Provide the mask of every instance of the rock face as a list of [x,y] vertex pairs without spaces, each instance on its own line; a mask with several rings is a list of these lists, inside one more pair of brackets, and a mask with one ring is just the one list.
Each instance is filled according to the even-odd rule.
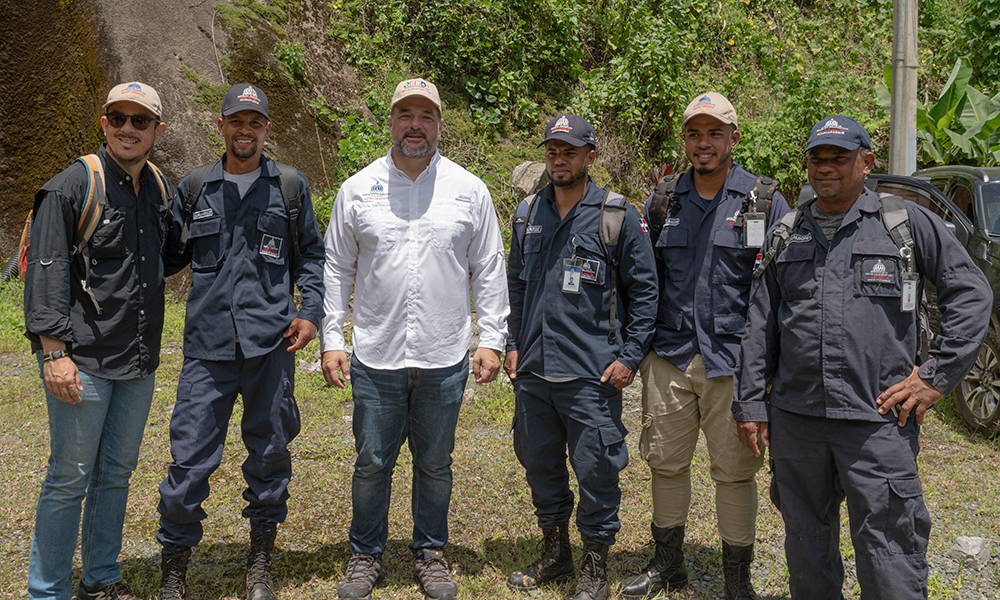
[[[219,102],[206,102],[201,88],[251,81],[268,93],[274,127],[265,148],[267,154],[296,166],[308,176],[314,193],[332,185],[327,173],[336,167],[338,131],[327,123],[318,123],[308,101],[323,95],[329,106],[365,113],[360,84],[344,60],[343,47],[327,34],[330,12],[326,0],[300,0],[280,26],[252,17],[231,37],[213,1],[183,0],[0,0],[0,256],[7,257],[14,249],[35,190],[79,155],[94,152],[103,139],[99,124],[107,91],[116,83],[139,80],[156,88],[162,100],[167,131],[150,156],[176,184],[189,169],[219,157],[222,149],[215,134]],[[277,40],[301,41],[308,70],[305,81],[291,81],[272,51]]]
[[520,191],[522,198],[537,192],[543,187],[549,183],[550,179],[545,170],[545,164],[539,162],[527,161],[518,165],[512,172],[512,176],[515,187]]

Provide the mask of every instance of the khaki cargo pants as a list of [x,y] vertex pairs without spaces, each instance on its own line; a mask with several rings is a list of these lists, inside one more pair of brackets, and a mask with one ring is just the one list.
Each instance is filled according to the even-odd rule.
[[696,354],[685,371],[681,371],[654,352],[649,352],[638,368],[643,383],[641,395],[643,414],[639,448],[641,457],[650,465],[653,506],[653,523],[658,527],[675,527],[686,523],[691,500],[690,467],[700,430],[704,431],[711,464],[710,473],[716,487],[716,512],[721,539],[732,545],[747,546],[754,542],[758,502],[755,474],[763,464],[763,457],[756,457],[740,443],[731,408],[733,396],[733,378],[729,376],[708,379],[701,355]]

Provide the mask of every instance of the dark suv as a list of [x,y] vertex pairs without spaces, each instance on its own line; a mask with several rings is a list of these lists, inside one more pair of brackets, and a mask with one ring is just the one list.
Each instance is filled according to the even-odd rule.
[[[1000,167],[980,168],[961,166],[945,166],[919,170],[909,177],[872,174],[865,185],[876,192],[894,194],[913,201],[937,214],[962,243],[990,282],[994,297],[990,326],[983,346],[972,369],[955,391],[955,399],[963,418],[973,428],[990,434],[1000,429],[1000,323],[997,316],[1000,305]],[[936,307],[931,306],[932,326],[937,327]],[[928,285],[928,296],[933,300],[935,291]]]

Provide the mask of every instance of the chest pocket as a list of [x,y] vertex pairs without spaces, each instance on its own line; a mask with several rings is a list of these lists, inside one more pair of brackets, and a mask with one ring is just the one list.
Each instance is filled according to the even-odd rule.
[[195,272],[211,272],[217,270],[221,259],[222,217],[220,215],[208,219],[192,221],[189,231],[189,244],[192,250],[191,265],[191,270]]
[[570,235],[571,240],[567,256],[571,256],[573,251],[572,242],[574,235],[577,246],[576,255],[583,263],[581,271],[581,283],[604,286],[606,274],[608,268],[605,253],[598,234],[576,234]]
[[288,250],[288,240],[289,220],[282,214],[271,212],[265,212],[258,217],[257,226],[257,234],[256,253],[257,259],[265,262],[277,264],[284,264]]
[[864,239],[856,241],[852,249],[852,265],[854,272],[854,288],[856,297],[868,296],[873,297],[899,297],[901,293],[901,262],[898,249],[892,241],[885,239]]
[[542,234],[527,234],[524,239],[522,251],[522,256],[524,264],[520,272],[519,276],[522,281],[536,281],[540,279],[542,267],[541,262]]
[[102,213],[100,222],[88,243],[91,259],[110,258],[119,258],[125,256],[126,252],[124,244],[124,233],[126,217],[125,211],[106,205]]
[[745,248],[743,241],[743,228],[727,227],[717,230],[714,236],[713,245],[714,254],[712,279],[713,283],[740,283],[749,285],[752,278],[753,265],[757,252],[757,248]]
[[683,281],[692,261],[691,250],[688,246],[688,230],[682,227],[673,226],[664,228],[655,245],[657,250],[662,249],[659,253],[663,260],[667,277],[672,281]]
[[811,298],[815,271],[814,258],[816,250],[814,241],[793,243],[789,244],[776,260],[777,281],[783,300],[792,301]]

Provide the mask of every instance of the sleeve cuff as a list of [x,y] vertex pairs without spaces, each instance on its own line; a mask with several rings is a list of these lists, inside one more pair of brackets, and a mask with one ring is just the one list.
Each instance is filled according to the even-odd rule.
[[766,402],[733,402],[732,407],[733,416],[736,422],[769,422],[768,405]]

